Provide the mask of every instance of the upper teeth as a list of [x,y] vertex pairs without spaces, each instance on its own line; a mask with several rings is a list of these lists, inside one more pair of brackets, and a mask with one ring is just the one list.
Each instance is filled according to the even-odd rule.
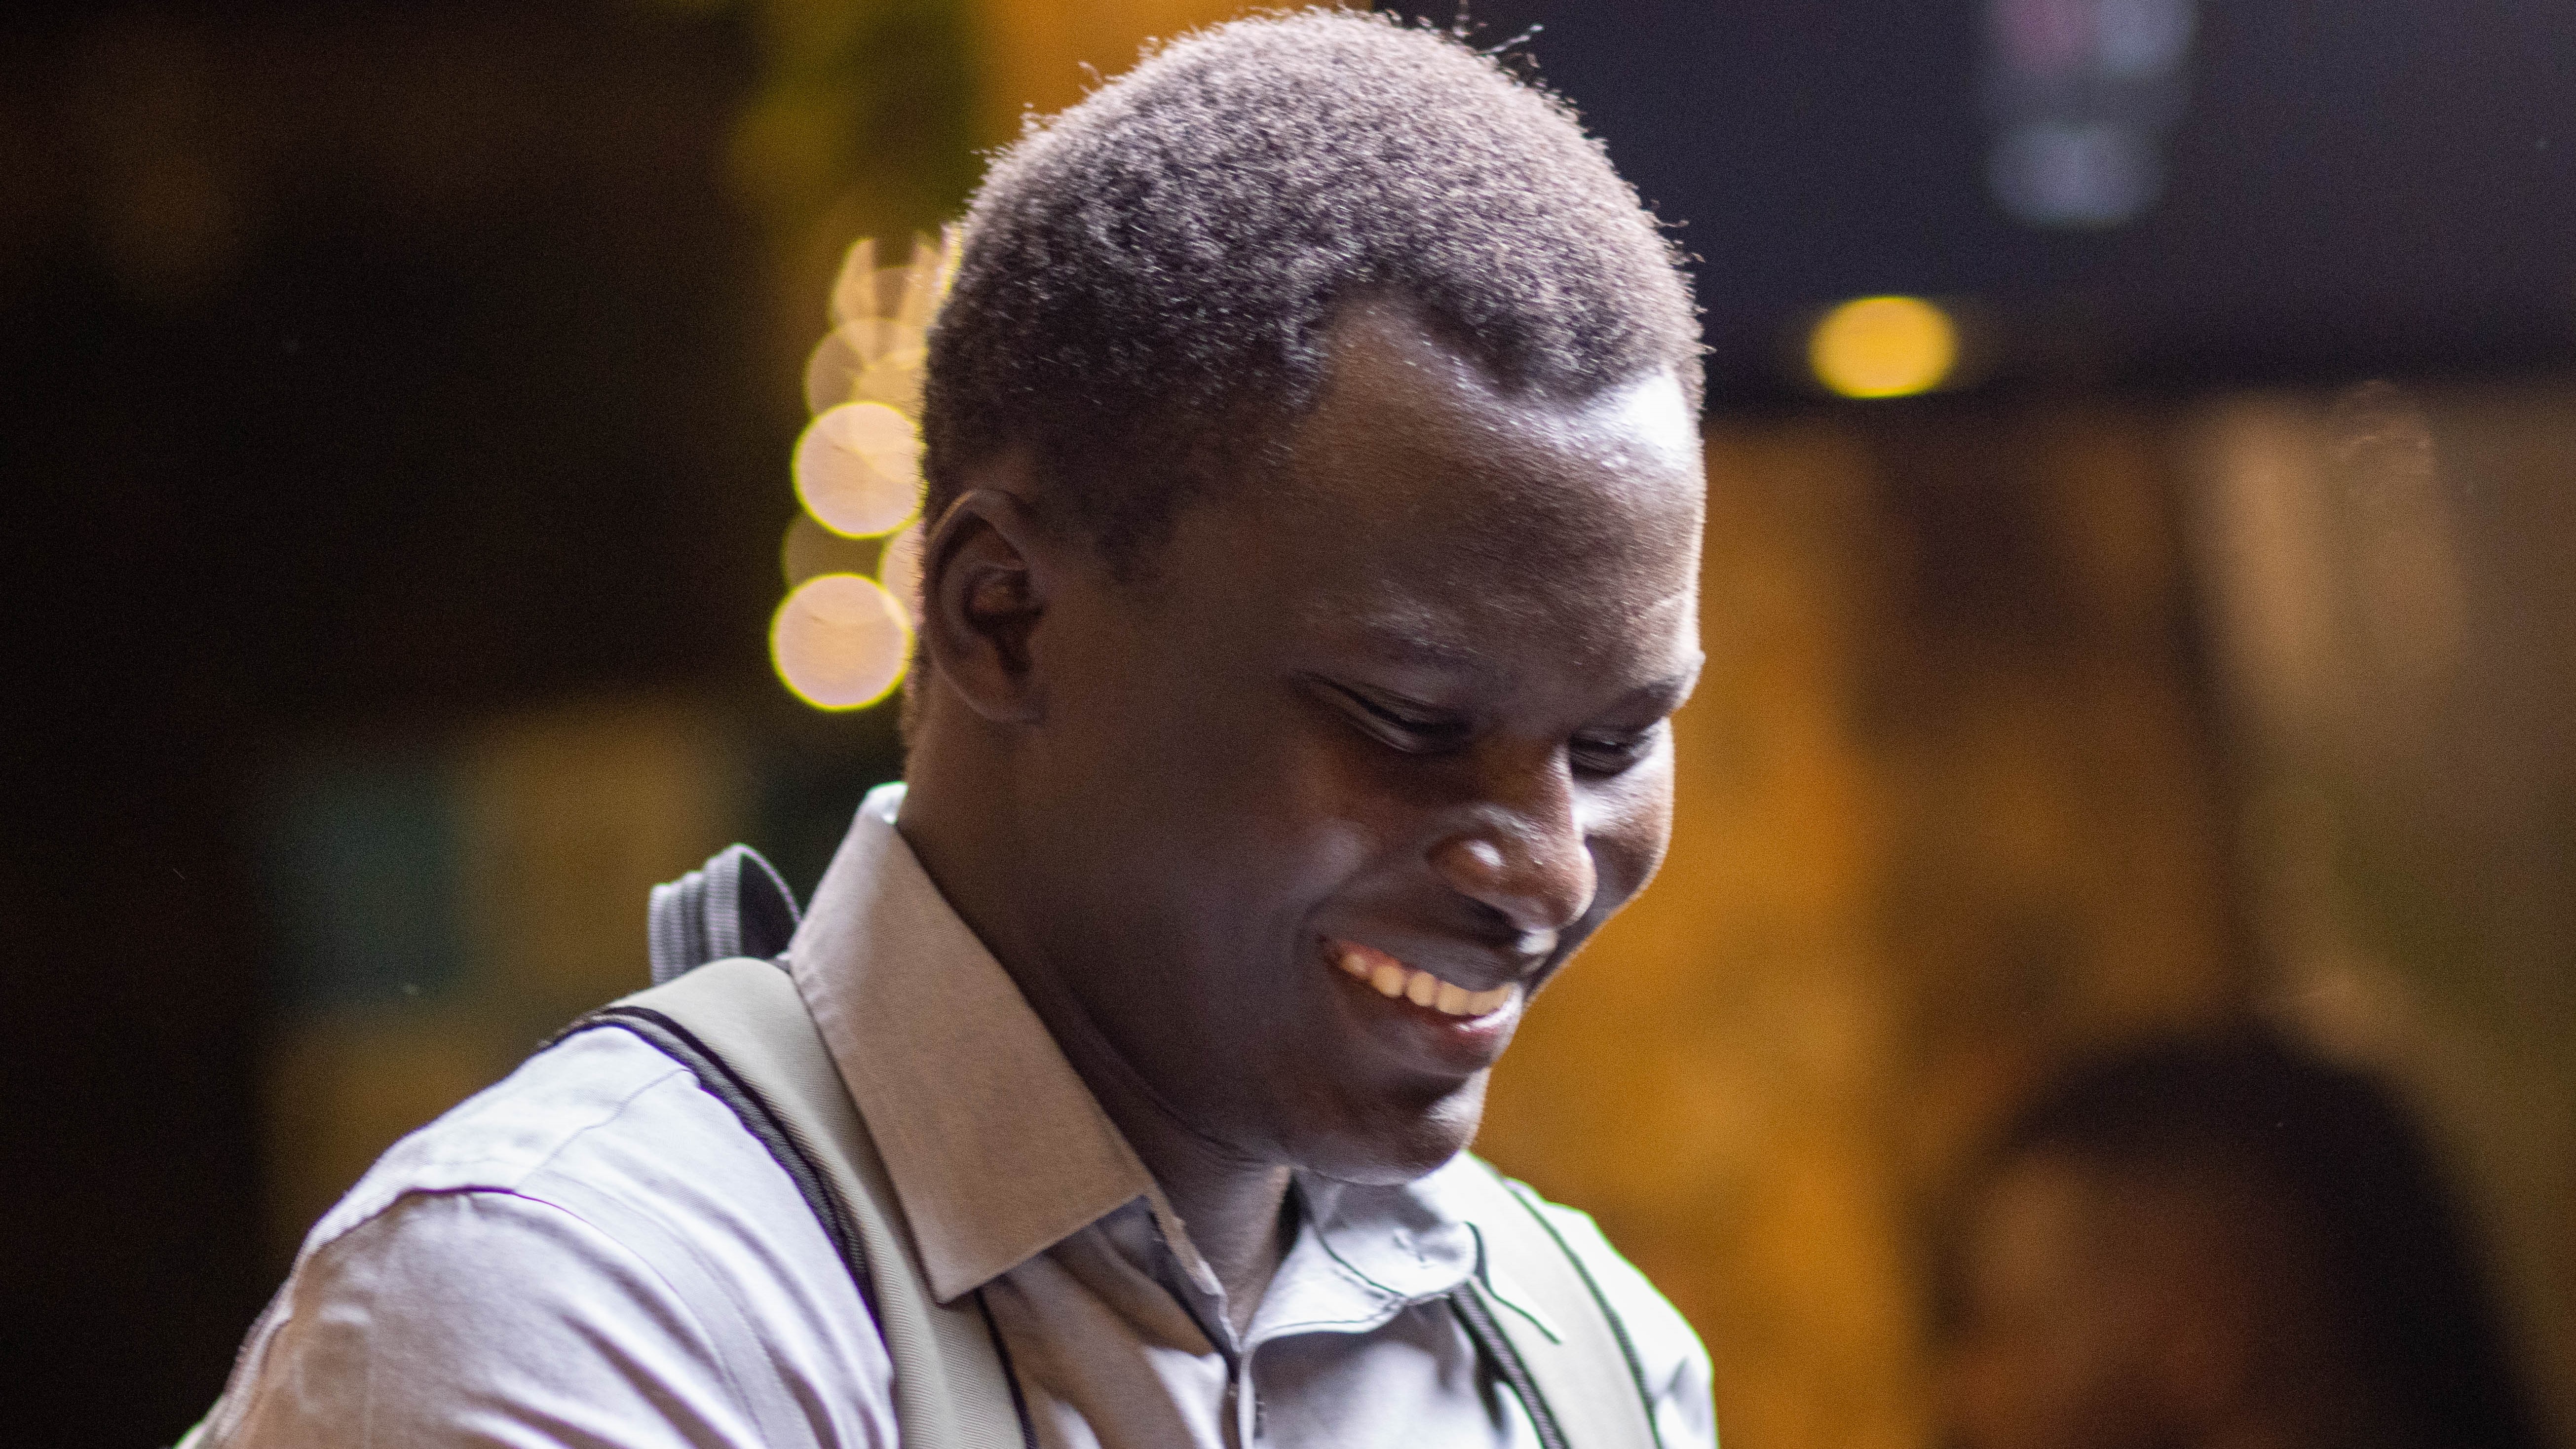
[[1425,971],[1411,968],[1384,952],[1367,946],[1335,941],[1330,944],[1340,969],[1390,998],[1400,997],[1451,1016],[1479,1017],[1501,1008],[1518,988],[1510,984],[1475,993]]

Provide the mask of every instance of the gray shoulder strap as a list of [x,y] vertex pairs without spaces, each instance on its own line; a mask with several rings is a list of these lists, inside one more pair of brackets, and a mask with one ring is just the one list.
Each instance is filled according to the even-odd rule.
[[1541,1323],[1473,1280],[1460,1302],[1461,1319],[1528,1407],[1542,1442],[1568,1449],[1660,1449],[1649,1387],[1625,1327],[1587,1269],[1526,1188],[1486,1168],[1480,1176],[1491,1187],[1471,1216],[1488,1257],[1549,1321]]
[[897,1423],[904,1449],[1004,1449],[1035,1444],[1020,1391],[980,1292],[943,1306],[932,1298],[913,1238],[871,1137],[788,973],[772,961],[737,958],[711,962],[605,1008],[575,1027],[616,1026],[635,1032],[692,1068],[710,1091],[727,1102],[798,1183],[868,1298],[891,1358]]
[[752,848],[737,842],[676,881],[652,887],[648,908],[648,941],[652,983],[660,985],[706,962],[738,956],[768,958],[784,952],[801,917],[793,895],[769,863]]

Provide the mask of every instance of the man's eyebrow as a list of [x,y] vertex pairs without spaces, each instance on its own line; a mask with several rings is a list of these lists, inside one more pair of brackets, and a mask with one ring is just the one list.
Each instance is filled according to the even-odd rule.
[[[1425,631],[1419,624],[1383,617],[1362,621],[1357,630],[1359,645],[1389,664],[1420,668],[1467,678],[1491,679],[1508,675],[1510,669],[1482,653]],[[1614,709],[1650,703],[1666,714],[1677,708],[1692,692],[1706,659],[1704,653],[1694,653],[1684,666],[1656,679],[1643,681],[1622,692]]]
[[1689,666],[1657,679],[1643,682],[1632,688],[1622,696],[1622,703],[1654,703],[1667,712],[1678,708],[1694,688],[1704,660],[1704,655],[1695,657]]
[[1390,663],[1424,667],[1450,673],[1486,674],[1495,672],[1490,661],[1481,653],[1427,631],[1420,623],[1384,617],[1362,621],[1357,631],[1360,645]]

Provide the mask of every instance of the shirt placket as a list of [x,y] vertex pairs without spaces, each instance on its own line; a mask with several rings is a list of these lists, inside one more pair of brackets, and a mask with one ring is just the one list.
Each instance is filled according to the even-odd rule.
[[1236,1444],[1243,1449],[1254,1449],[1268,1442],[1266,1404],[1263,1384],[1256,1371],[1264,1340],[1247,1346],[1237,1358],[1238,1368],[1233,1377],[1236,1398],[1229,1405]]
[[1228,1324],[1223,1339],[1211,1338],[1227,1368],[1223,1421],[1227,1426],[1229,1449],[1253,1449],[1262,1443],[1266,1428],[1260,1386],[1254,1374],[1260,1343],[1243,1344]]
[[1258,1392],[1251,1378],[1252,1348],[1242,1343],[1228,1319],[1222,1290],[1216,1287],[1212,1273],[1194,1272],[1176,1238],[1179,1228],[1165,1213],[1149,1211],[1146,1221],[1150,1224],[1150,1265],[1143,1265],[1198,1324],[1202,1336],[1225,1366],[1225,1388],[1218,1418],[1226,1438],[1226,1449],[1250,1449],[1259,1442],[1262,1420]]
[[1228,1383],[1227,1417],[1234,1445],[1239,1449],[1249,1449],[1258,1444],[1260,1435],[1260,1407],[1258,1390],[1252,1379],[1253,1354],[1248,1352],[1230,1356]]

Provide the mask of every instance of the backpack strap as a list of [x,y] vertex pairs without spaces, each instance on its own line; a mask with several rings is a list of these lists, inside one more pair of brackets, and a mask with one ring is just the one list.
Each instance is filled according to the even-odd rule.
[[737,842],[676,881],[652,887],[648,908],[648,941],[652,983],[660,985],[706,962],[735,957],[775,957],[786,950],[801,917],[793,894],[761,854]]
[[587,1016],[565,1032],[611,1027],[627,1030],[689,1067],[770,1151],[802,1193],[867,1299],[892,1362],[896,1420],[904,1449],[1036,1449],[1033,1428],[1004,1344],[979,1291],[942,1306],[931,1296],[920,1256],[877,1149],[790,975],[774,961],[736,958],[711,962]]
[[[1452,1297],[1463,1326],[1500,1377],[1521,1397],[1543,1449],[1662,1449],[1644,1370],[1624,1325],[1593,1276],[1530,1190],[1478,1161],[1488,1188],[1469,1216],[1484,1249],[1483,1269]],[[1497,1270],[1507,1278],[1511,1295],[1495,1291],[1491,1281]]]

